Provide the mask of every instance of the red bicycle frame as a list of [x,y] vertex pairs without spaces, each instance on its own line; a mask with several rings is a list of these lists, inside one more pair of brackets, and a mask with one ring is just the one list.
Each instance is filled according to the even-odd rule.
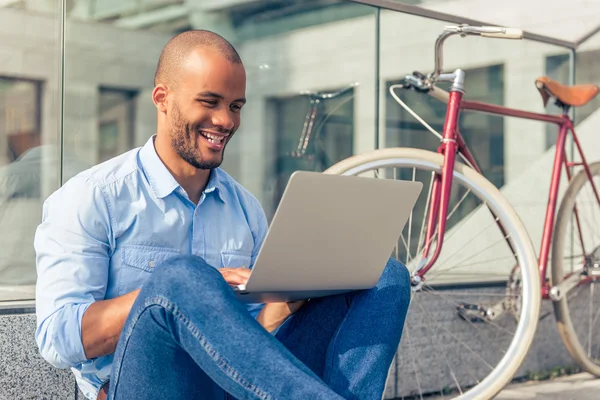
[[[475,111],[502,116],[506,116],[555,124],[559,127],[559,132],[553,166],[539,258],[539,268],[542,284],[542,293],[544,298],[548,298],[550,286],[546,280],[547,266],[552,240],[558,193],[561,177],[561,171],[564,165],[569,182],[572,177],[570,168],[576,166],[583,166],[594,191],[597,200],[600,206],[600,198],[592,177],[590,169],[566,109],[562,115],[554,115],[530,112],[482,102],[463,100],[464,95],[461,87],[456,88],[456,82],[449,94],[448,106],[443,131],[443,140],[437,152],[443,154],[444,158],[441,174],[436,174],[432,186],[430,209],[427,226],[423,256],[427,260],[427,264],[418,270],[415,275],[422,279],[436,261],[442,249],[456,156],[457,152],[461,153],[477,172],[482,173],[458,129],[459,116],[462,110]],[[571,133],[575,144],[581,158],[580,162],[568,161],[565,149],[566,139],[569,132]],[[583,236],[577,210],[574,210],[583,252]],[[429,259],[430,247],[437,228],[437,244],[433,255]]]

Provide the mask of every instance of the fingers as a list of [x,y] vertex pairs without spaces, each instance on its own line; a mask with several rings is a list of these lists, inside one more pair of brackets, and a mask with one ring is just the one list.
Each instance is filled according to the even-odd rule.
[[226,282],[230,285],[235,285],[246,284],[250,275],[251,270],[247,268],[220,268],[219,271],[223,276]]
[[294,313],[300,309],[307,301],[305,300],[302,300],[298,301],[287,302],[290,311],[293,313]]

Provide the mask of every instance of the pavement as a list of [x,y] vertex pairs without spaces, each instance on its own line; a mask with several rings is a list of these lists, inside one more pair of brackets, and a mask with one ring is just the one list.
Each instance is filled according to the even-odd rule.
[[494,398],[497,400],[592,400],[596,400],[600,399],[600,380],[587,373],[577,374],[545,381],[532,381],[509,385]]

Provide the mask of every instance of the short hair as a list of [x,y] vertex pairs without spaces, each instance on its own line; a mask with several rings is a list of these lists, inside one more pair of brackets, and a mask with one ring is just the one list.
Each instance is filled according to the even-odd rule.
[[240,56],[231,43],[221,36],[213,32],[206,30],[191,30],[180,33],[169,40],[161,52],[158,62],[154,78],[154,85],[161,83],[170,84],[173,80],[173,74],[186,59],[192,50],[201,47],[209,48],[216,51],[230,62],[237,64],[243,63]]

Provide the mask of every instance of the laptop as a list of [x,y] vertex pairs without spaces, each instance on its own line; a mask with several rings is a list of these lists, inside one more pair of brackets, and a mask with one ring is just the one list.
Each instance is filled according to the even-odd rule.
[[287,302],[314,298],[375,287],[395,246],[422,189],[422,182],[352,176],[334,175],[305,171],[296,171],[291,176],[276,211],[247,283],[234,287],[237,299],[247,303]]

